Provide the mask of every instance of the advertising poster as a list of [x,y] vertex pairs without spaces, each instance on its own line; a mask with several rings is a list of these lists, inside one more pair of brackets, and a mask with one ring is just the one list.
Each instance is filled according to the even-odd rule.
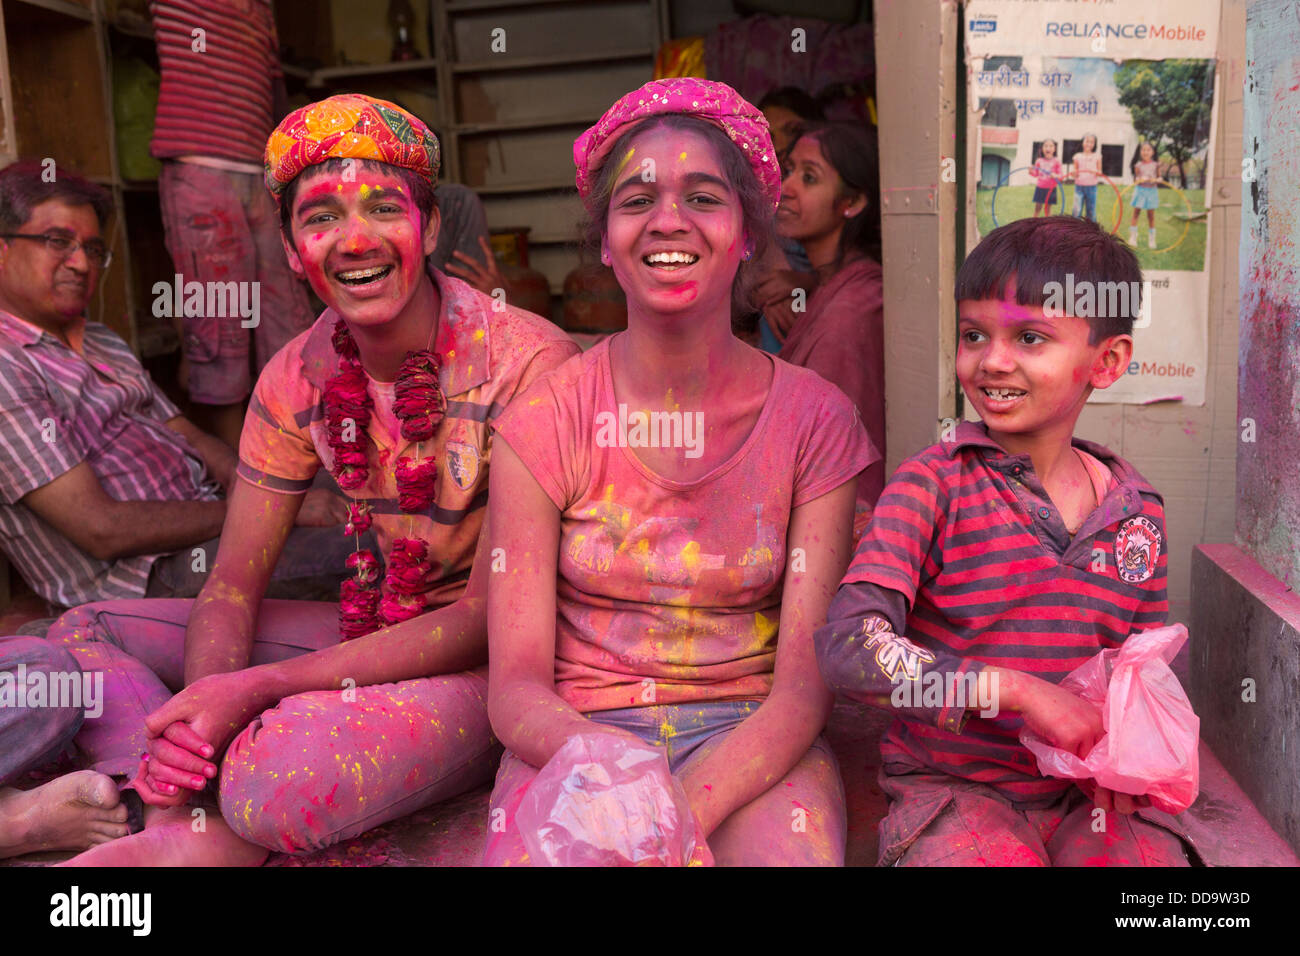
[[1135,330],[1134,360],[1116,385],[1093,393],[1091,402],[1140,404],[1163,401],[1205,404],[1208,314],[1209,185],[1212,177],[1218,0],[1125,0],[1121,4],[1078,0],[973,0],[964,8],[972,159],[967,173],[974,232],[980,237],[1002,224],[1029,216],[1063,214],[1088,217],[1133,247],[1145,278],[1141,288],[1063,288],[1064,308],[1122,308],[1125,296],[1142,293],[1142,311]]

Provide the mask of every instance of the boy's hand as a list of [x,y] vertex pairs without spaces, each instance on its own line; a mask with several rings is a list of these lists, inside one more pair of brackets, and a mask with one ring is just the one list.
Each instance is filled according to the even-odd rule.
[[493,295],[496,288],[505,288],[505,281],[498,267],[495,256],[486,237],[479,236],[479,245],[483,252],[485,265],[457,250],[453,252],[451,258],[446,264],[445,272],[462,279],[486,295]]
[[1027,727],[1056,747],[1070,752],[1084,760],[1105,732],[1100,710],[1092,704],[1056,685],[1024,673],[999,669],[1000,682],[1011,676],[1011,688],[1003,686],[1002,697],[1004,706],[1021,714]]
[[1113,811],[1129,816],[1137,810],[1151,805],[1150,797],[1127,794],[1106,789],[1096,785],[1094,781],[1080,781],[1079,786],[1093,801],[1096,807],[1108,812]]
[[348,507],[342,498],[323,489],[310,489],[304,496],[303,502],[294,522],[298,527],[328,527],[344,524],[348,517]]

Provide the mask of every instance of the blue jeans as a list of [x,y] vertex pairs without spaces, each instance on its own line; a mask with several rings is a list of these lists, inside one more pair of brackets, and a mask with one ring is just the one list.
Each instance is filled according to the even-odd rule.
[[[80,682],[81,670],[68,651],[35,637],[0,637],[0,673],[7,673],[5,697],[0,698],[0,786],[6,786],[20,779],[26,771],[40,767],[56,759],[71,742],[83,723],[84,707],[59,695],[58,701],[48,692],[33,705],[28,703],[27,692],[33,685],[33,675],[42,674],[42,686],[67,687],[67,680],[54,681],[54,675],[74,675]],[[20,696],[18,685],[21,677],[25,686]]]
[[1078,216],[1083,208],[1083,217],[1096,222],[1096,196],[1097,188],[1096,184],[1089,186],[1081,186],[1076,184],[1074,194],[1074,200],[1073,215]]
[[[847,815],[838,764],[824,737],[818,737],[803,757],[771,787],[731,813],[707,838],[718,865],[828,865],[843,866],[847,832]],[[700,703],[649,706],[588,713],[589,720],[630,732],[651,745],[663,747],[672,773],[677,777],[705,758],[761,706],[759,701],[716,701]],[[525,792],[540,771],[508,750],[501,762],[490,802],[484,865],[530,865],[528,853],[513,819]]]

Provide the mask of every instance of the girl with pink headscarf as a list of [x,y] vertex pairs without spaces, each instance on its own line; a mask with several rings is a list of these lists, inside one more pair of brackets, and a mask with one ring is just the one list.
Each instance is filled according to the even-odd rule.
[[[717,864],[842,864],[847,828],[837,762],[820,735],[833,701],[819,675],[811,640],[849,558],[856,477],[878,459],[851,401],[819,376],[753,349],[732,334],[732,316],[749,300],[751,264],[764,254],[781,181],[766,122],[757,110],[722,83],[678,79],[653,82],[624,97],[574,144],[578,187],[590,217],[589,237],[628,295],[628,328],[547,374],[497,420],[490,493],[489,544],[495,563],[489,586],[489,712],[494,731],[507,748],[492,797],[485,863],[516,864],[532,862],[515,816],[538,773],[574,735],[604,735],[635,747],[660,747]],[[603,819],[598,826],[614,832],[634,821]]]

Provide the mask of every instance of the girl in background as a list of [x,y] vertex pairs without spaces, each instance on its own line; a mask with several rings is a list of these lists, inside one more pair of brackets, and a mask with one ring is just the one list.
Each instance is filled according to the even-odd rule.
[[1098,179],[1102,170],[1102,158],[1097,150],[1098,144],[1097,137],[1091,133],[1086,133],[1083,138],[1080,151],[1074,154],[1071,166],[1071,177],[1075,184],[1073,214],[1096,222],[1096,192]]
[[1033,164],[1033,169],[1036,180],[1036,187],[1033,195],[1034,209],[1033,217],[1037,217],[1046,210],[1050,216],[1052,207],[1058,201],[1057,186],[1063,175],[1063,165],[1056,155],[1057,147],[1056,141],[1048,137],[1040,145],[1040,154]]
[[1133,212],[1129,232],[1128,244],[1136,246],[1138,239],[1138,228],[1139,210],[1146,210],[1148,226],[1148,248],[1157,249],[1156,230],[1154,214],[1159,205],[1158,186],[1158,163],[1156,159],[1155,150],[1151,143],[1145,141],[1140,143],[1131,164],[1131,170],[1135,180],[1134,196],[1131,203]]

